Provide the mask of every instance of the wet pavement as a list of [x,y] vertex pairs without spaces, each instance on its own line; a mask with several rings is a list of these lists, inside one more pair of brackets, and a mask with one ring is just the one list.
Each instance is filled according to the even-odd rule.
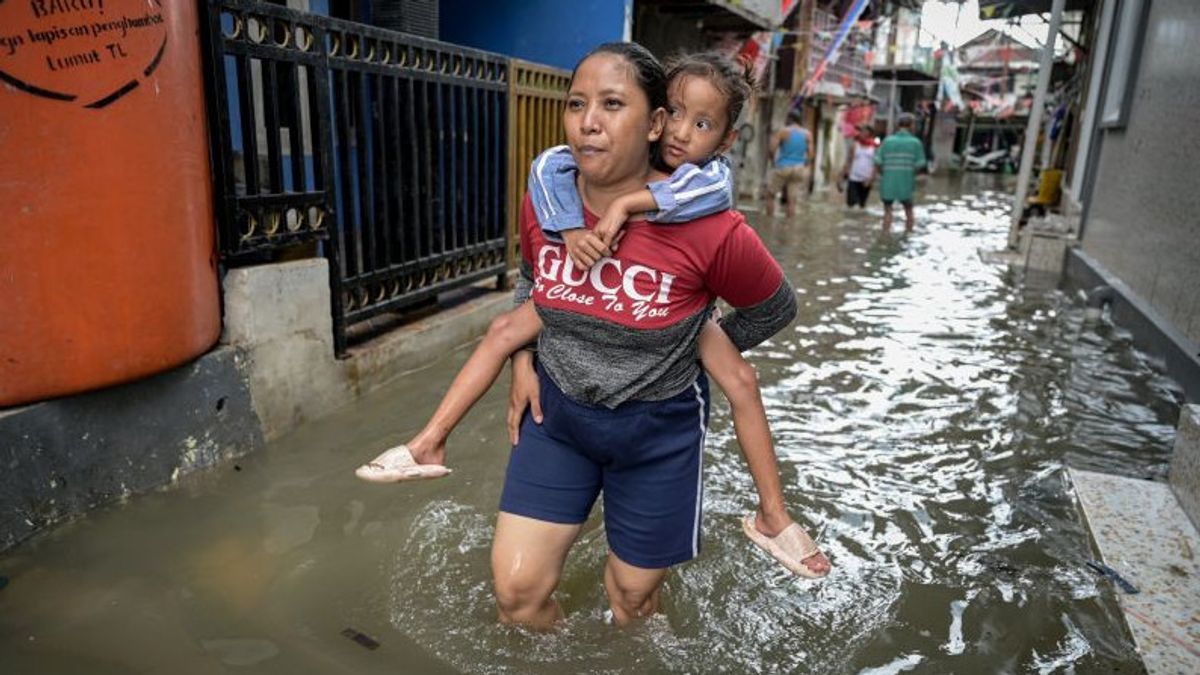
[[[966,187],[934,182],[926,191],[913,235],[880,233],[877,208],[855,213],[825,202],[807,205],[794,223],[753,219],[800,294],[800,316],[792,327],[754,351],[792,509],[820,531],[836,570],[818,583],[789,577],[743,538],[737,519],[755,504],[724,401],[717,396],[705,460],[706,504],[702,556],[668,577],[664,614],[632,630],[606,626],[601,580],[605,536],[595,513],[569,558],[560,596],[569,618],[556,634],[534,635],[496,625],[490,592],[488,549],[508,449],[503,424],[507,386],[491,391],[451,440],[449,479],[397,486],[365,485],[351,475],[355,465],[417,429],[465,358],[469,346],[325,419],[308,425],[256,454],[55,529],[0,558],[0,571],[11,583],[0,591],[0,669],[7,673],[252,672],[267,673],[624,672],[1141,672],[1111,587],[1083,564],[1095,554],[1065,476],[1065,466],[1163,480],[1181,394],[1114,326],[1086,320],[1079,301],[1058,291],[1022,288],[1009,268],[984,262],[979,252],[1004,246],[1009,196],[993,176],[968,176]],[[380,642],[372,651],[340,634],[348,626]]]

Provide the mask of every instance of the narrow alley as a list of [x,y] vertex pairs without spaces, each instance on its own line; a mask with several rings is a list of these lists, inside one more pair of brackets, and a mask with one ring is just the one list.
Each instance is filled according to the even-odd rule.
[[[804,206],[795,224],[750,216],[800,294],[800,315],[793,326],[753,352],[776,439],[788,503],[821,534],[837,572],[818,585],[788,576],[742,536],[737,519],[755,503],[724,400],[718,397],[704,460],[706,500],[702,555],[667,578],[666,609],[642,630],[615,633],[602,621],[607,604],[596,574],[607,548],[595,513],[568,561],[560,597],[569,618],[563,631],[535,636],[495,624],[488,562],[492,523],[509,447],[503,436],[507,386],[495,387],[451,439],[448,463],[456,472],[446,480],[383,486],[362,484],[347,469],[354,460],[406,437],[423,421],[468,353],[466,347],[324,419],[305,425],[252,455],[182,479],[178,487],[101,510],[29,542],[6,558],[0,649],[9,671],[212,673],[214,663],[272,673],[462,672],[899,672],[920,664],[920,672],[1135,672],[1141,667],[1107,584],[1084,565],[1089,536],[1064,477],[1064,465],[1156,478],[1165,475],[1180,392],[1107,321],[1087,320],[1079,298],[1021,282],[1008,266],[986,262],[981,252],[1003,247],[1008,227],[1008,177],[978,174],[929,182],[913,235],[880,233],[877,206],[862,213],[819,200]],[[381,643],[368,652],[339,633],[349,627]]]

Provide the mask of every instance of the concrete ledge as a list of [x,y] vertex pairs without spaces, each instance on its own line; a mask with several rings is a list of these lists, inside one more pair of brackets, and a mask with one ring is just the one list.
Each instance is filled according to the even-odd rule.
[[1024,264],[1026,272],[1037,272],[1053,274],[1061,277],[1062,272],[1065,265],[1065,258],[1067,250],[1076,243],[1071,237],[1050,233],[1032,232],[1027,236],[1022,238],[1025,250]]
[[240,268],[229,271],[224,281],[226,321],[222,342],[241,350],[247,357],[247,370],[253,406],[262,423],[263,435],[270,441],[305,422],[323,416],[403,374],[429,364],[443,354],[481,335],[495,315],[511,307],[511,293],[477,291],[474,297],[397,328],[349,351],[345,359],[334,359],[327,260],[309,259],[291,262]]
[[1107,285],[1113,289],[1116,296],[1111,309],[1112,320],[1132,333],[1134,343],[1138,348],[1163,361],[1168,374],[1182,386],[1189,401],[1200,402],[1200,346],[1188,338],[1131,288],[1081,249],[1068,249],[1065,281],[1068,288],[1087,290],[1100,285]]
[[227,272],[222,282],[225,312],[221,342],[238,349],[246,355],[248,376],[253,406],[262,424],[264,436],[271,439],[300,424],[328,413],[347,402],[341,372],[334,359],[327,260],[307,259],[292,262],[236,268]]
[[366,394],[409,372],[426,367],[441,356],[470,341],[482,336],[495,316],[512,308],[512,292],[491,291],[408,324],[349,350],[346,358],[342,363],[349,387],[355,396]]
[[1061,283],[1066,263],[1066,256],[1069,249],[1079,244],[1070,224],[1060,216],[1051,215],[1040,218],[1031,218],[1020,236],[1020,252],[1023,262],[1024,283],[1027,287],[1041,289],[1055,288]]
[[1076,489],[1083,512],[1104,562],[1139,589],[1138,594],[1126,594],[1114,588],[1125,618],[1149,674],[1200,672],[1200,562],[1196,557],[1200,550],[1200,537],[1167,484],[1084,471],[1068,470]]
[[1186,405],[1181,408],[1169,474],[1169,482],[1183,509],[1195,526],[1200,527],[1200,405]]
[[218,349],[183,367],[130,384],[4,411],[0,418],[0,520],[0,551],[7,549],[41,529],[107,503],[172,482],[178,476],[260,448],[264,441],[250,403],[250,394],[238,354],[232,349]]

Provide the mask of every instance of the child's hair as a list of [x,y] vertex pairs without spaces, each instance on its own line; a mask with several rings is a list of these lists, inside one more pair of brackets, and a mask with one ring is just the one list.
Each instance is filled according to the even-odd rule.
[[580,59],[571,75],[572,84],[578,67],[590,57],[600,54],[611,54],[623,58],[629,65],[639,86],[647,97],[651,111],[667,106],[667,95],[666,91],[667,79],[662,65],[646,48],[635,42],[607,42],[599,45],[591,50]]
[[803,125],[804,119],[802,112],[798,109],[792,109],[787,114],[787,122],[799,125]]
[[719,53],[710,51],[676,56],[668,61],[667,78],[668,84],[680,76],[695,76],[705,78],[727,99],[727,132],[733,128],[746,102],[756,88],[752,62],[741,60],[736,61]]

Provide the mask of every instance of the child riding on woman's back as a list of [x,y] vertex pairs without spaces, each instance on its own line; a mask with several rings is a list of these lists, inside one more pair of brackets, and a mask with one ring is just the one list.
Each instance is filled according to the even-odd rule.
[[[615,251],[623,223],[633,215],[645,213],[648,220],[664,227],[686,227],[685,222],[731,208],[733,200],[733,182],[728,162],[721,156],[734,142],[736,121],[752,89],[745,69],[715,53],[685,55],[670,65],[665,129],[659,145],[659,162],[674,173],[667,179],[651,183],[644,189],[618,197],[590,230],[585,226],[583,205],[576,188],[576,162],[567,146],[552,147],[533,161],[528,187],[533,207],[547,240],[563,242],[570,259],[562,261],[576,272],[588,270]],[[829,571],[829,562],[802,529],[792,521],[785,508],[773,445],[754,369],[739,353],[739,335],[729,335],[714,321],[708,321],[699,339],[699,356],[706,370],[715,378],[730,401],[736,433],[760,496],[759,511],[742,522],[747,535],[798,575],[822,576]],[[510,354],[533,341],[543,328],[532,302],[528,302],[493,321],[485,338],[466,363],[426,427],[407,444],[388,450],[356,472],[363,480],[383,482],[444,475],[445,439],[471,406],[492,385]],[[514,444],[525,405],[511,407],[507,424]],[[542,419],[539,399],[529,401],[534,422]],[[574,149],[587,154],[589,148]]]

